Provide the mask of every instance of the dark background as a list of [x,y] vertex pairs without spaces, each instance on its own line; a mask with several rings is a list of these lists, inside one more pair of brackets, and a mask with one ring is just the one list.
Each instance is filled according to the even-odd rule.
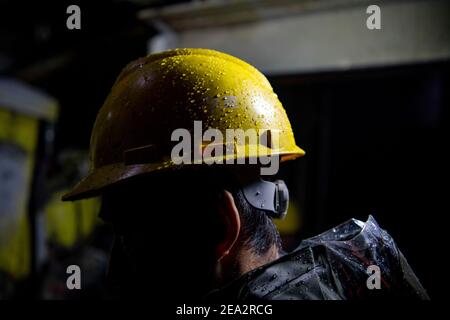
[[[446,253],[443,240],[445,233],[444,220],[448,212],[446,197],[446,169],[445,152],[448,144],[443,135],[448,121],[449,93],[449,61],[435,63],[386,67],[326,73],[293,74],[268,78],[286,109],[299,146],[306,150],[306,157],[290,163],[280,173],[287,182],[294,198],[299,202],[303,220],[297,239],[316,235],[352,217],[364,220],[372,213],[381,226],[392,235],[432,297],[439,297],[441,275],[446,273],[440,266]],[[14,77],[41,88],[59,101],[61,108],[55,134],[53,161],[61,151],[70,148],[88,149],[91,128],[96,115],[120,70],[130,61],[146,54],[146,41],[157,32],[135,19],[136,13],[142,5],[136,2],[96,1],[39,1],[34,2],[4,1],[0,2],[0,51],[4,58],[0,71],[2,75]],[[79,4],[82,8],[82,30],[75,32],[67,30],[65,10],[69,4]],[[167,4],[160,1],[148,1],[152,7]]]

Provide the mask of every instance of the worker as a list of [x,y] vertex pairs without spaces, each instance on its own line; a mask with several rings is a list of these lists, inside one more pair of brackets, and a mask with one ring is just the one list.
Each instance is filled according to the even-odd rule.
[[284,182],[274,178],[274,170],[264,171],[274,162],[283,162],[303,156],[305,152],[297,146],[286,113],[268,81],[260,72],[246,62],[224,53],[205,49],[176,49],[150,55],[132,62],[121,72],[98,115],[93,129],[90,146],[91,171],[62,200],[73,200],[102,196],[101,217],[112,224],[115,233],[108,278],[120,297],[143,297],[154,294],[165,299],[204,299],[211,301],[233,300],[310,299],[356,299],[405,297],[415,299],[428,299],[427,294],[389,234],[379,227],[372,216],[365,223],[354,219],[318,236],[303,240],[298,248],[289,253],[283,251],[281,240],[273,221],[286,215],[289,199],[288,189]]

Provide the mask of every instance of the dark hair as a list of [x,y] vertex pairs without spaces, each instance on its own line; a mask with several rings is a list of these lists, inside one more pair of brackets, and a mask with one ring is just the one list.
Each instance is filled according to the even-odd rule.
[[241,221],[241,238],[245,245],[247,245],[255,254],[262,255],[268,252],[269,249],[274,246],[278,249],[282,249],[281,239],[278,231],[272,220],[265,211],[257,209],[252,206],[248,203],[239,187],[235,187],[231,192],[240,215]]

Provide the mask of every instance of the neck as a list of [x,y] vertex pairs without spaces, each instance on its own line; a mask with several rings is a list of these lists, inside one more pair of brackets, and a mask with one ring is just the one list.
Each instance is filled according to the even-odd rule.
[[215,276],[215,280],[213,280],[213,287],[217,288],[224,285],[245,274],[259,267],[269,263],[279,258],[280,255],[277,247],[273,246],[263,255],[259,255],[255,253],[250,249],[242,248],[237,252],[230,254],[219,263],[216,265]]

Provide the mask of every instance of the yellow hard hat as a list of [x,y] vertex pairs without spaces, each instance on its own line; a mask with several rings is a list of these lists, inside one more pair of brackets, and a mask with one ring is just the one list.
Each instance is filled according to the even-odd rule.
[[[304,151],[296,145],[290,123],[285,111],[265,76],[252,66],[243,61],[225,53],[206,49],[175,49],[147,56],[132,62],[126,66],[117,79],[108,97],[99,112],[93,129],[90,146],[91,172],[69,192],[63,196],[63,200],[74,200],[99,195],[103,188],[137,175],[182,167],[171,159],[171,150],[173,143],[171,136],[175,129],[181,128],[192,129],[194,121],[202,121],[204,128],[215,128],[225,133],[225,129],[242,129],[273,130],[278,132],[277,148],[267,151],[272,155],[279,155],[281,161],[297,158],[304,155]],[[255,157],[251,152],[245,152],[245,157]]]

